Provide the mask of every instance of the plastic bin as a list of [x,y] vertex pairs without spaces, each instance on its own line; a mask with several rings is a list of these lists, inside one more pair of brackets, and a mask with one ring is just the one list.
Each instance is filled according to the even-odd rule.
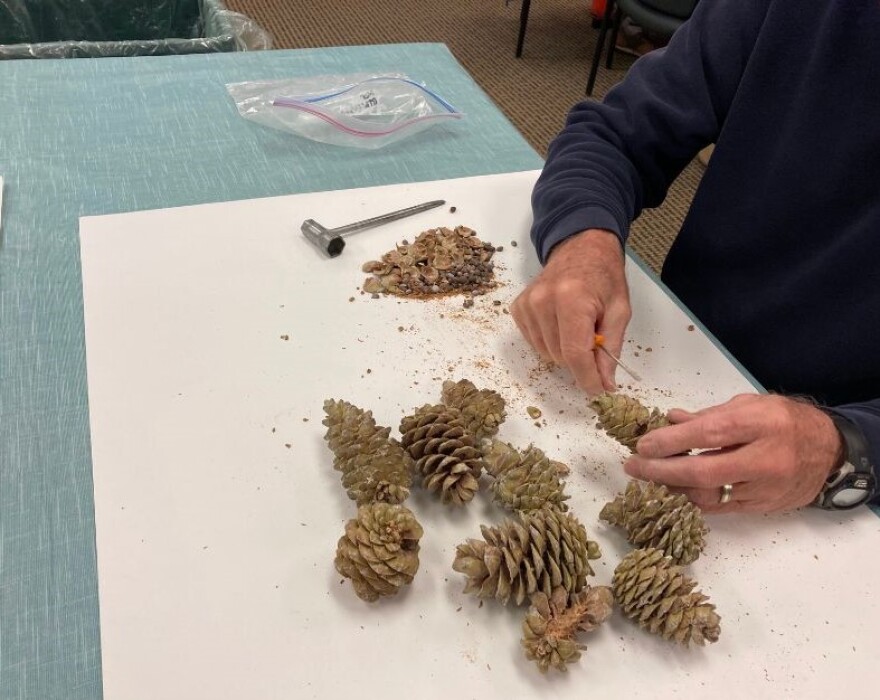
[[85,58],[225,52],[271,48],[271,38],[257,23],[242,14],[228,10],[221,0],[0,0],[0,59],[35,58]]

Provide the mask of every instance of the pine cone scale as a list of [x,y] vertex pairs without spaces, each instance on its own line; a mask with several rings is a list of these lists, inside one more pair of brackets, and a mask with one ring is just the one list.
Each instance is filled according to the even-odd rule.
[[408,497],[411,480],[412,463],[410,458],[398,443],[390,438],[390,429],[376,425],[371,411],[365,411],[347,402],[328,399],[324,404],[325,416],[323,423],[327,428],[325,438],[334,456],[334,469],[343,473],[341,479],[348,496],[360,506],[375,501],[383,501],[396,504],[402,502]]
[[[573,516],[546,507],[542,510],[519,514],[519,521],[507,520],[496,528],[482,527],[487,548],[476,554],[486,561],[489,551],[497,552],[500,561],[499,570],[491,574],[475,569],[467,560],[475,550],[466,550],[460,546],[453,564],[454,570],[468,574],[467,593],[479,589],[480,595],[499,598],[505,605],[511,600],[520,605],[529,596],[539,590],[548,594],[558,585],[571,592],[579,591],[586,583],[586,576],[594,574],[586,556],[590,545],[584,528]],[[564,536],[570,539],[568,550],[562,547],[559,540]]]
[[671,494],[666,486],[631,480],[623,494],[618,494],[613,501],[605,505],[600,512],[600,519],[626,529],[628,541],[638,547],[652,547],[661,549],[678,564],[687,564],[697,560],[705,545],[705,536],[708,532],[701,510],[682,494]]
[[694,592],[696,582],[685,576],[671,558],[657,548],[635,549],[625,557],[615,570],[612,582],[614,595],[624,613],[648,631],[686,646],[692,643],[697,644],[717,641],[720,633],[720,619],[714,607],[700,591]]
[[419,565],[419,542],[423,531],[412,512],[400,505],[375,502],[358,507],[357,518],[347,521],[344,529],[345,533],[338,542],[335,566],[340,574],[351,580],[357,596],[367,601],[374,601],[381,597],[396,594],[402,586],[411,583]]
[[479,487],[479,477],[482,471],[482,456],[474,446],[474,438],[463,429],[460,410],[441,405],[426,405],[416,410],[414,415],[405,417],[400,423],[401,443],[416,462],[415,468],[423,477],[422,486],[428,490],[439,494],[443,503],[462,505],[472,500]]
[[597,412],[600,426],[609,434],[632,451],[635,451],[635,445],[639,438],[652,430],[669,424],[664,414],[657,409],[649,409],[634,398],[623,394],[603,393],[594,398],[589,405]]
[[495,434],[506,416],[504,399],[496,392],[492,390],[478,390],[473,383],[465,379],[458,382],[447,381],[443,383],[442,394],[442,400],[445,405],[457,409],[461,412],[464,427],[477,441]]

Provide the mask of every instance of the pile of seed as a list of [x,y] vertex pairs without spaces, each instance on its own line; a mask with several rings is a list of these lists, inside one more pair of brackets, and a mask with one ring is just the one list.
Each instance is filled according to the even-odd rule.
[[406,296],[423,296],[464,292],[479,293],[495,287],[494,263],[490,260],[497,249],[489,243],[481,241],[474,230],[464,226],[458,226],[453,229],[439,228],[424,231],[411,243],[405,240],[394,249],[384,254],[380,261],[369,261],[362,266],[362,271],[373,274],[364,281],[363,291],[376,295],[382,293]]

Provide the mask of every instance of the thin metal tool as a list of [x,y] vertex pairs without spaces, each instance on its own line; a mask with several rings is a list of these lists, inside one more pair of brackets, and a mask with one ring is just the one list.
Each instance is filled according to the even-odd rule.
[[596,334],[594,338],[594,348],[602,351],[609,357],[619,366],[627,372],[631,377],[637,381],[642,381],[641,377],[621,360],[613,355],[608,349],[604,347],[604,337],[600,334]]
[[434,200],[396,211],[331,229],[325,227],[313,219],[303,221],[301,229],[306,238],[328,256],[333,257],[340,255],[345,245],[343,236],[358,232],[407,217],[445,204],[445,200]]

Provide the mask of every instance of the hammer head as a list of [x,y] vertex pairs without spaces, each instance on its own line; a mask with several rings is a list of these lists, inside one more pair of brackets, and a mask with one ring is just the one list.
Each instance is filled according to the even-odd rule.
[[335,257],[340,255],[345,245],[344,241],[341,237],[312,219],[307,219],[302,223],[301,230],[305,237],[325,254],[330,257]]

